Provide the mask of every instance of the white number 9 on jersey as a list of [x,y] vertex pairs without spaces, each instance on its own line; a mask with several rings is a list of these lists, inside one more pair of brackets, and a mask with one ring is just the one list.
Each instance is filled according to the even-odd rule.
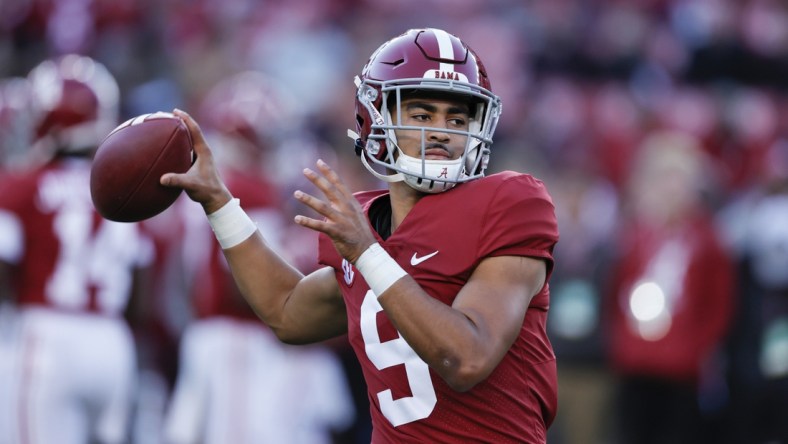
[[365,344],[366,353],[371,362],[380,370],[396,365],[404,364],[409,385],[411,389],[412,396],[394,400],[390,389],[377,393],[382,413],[395,427],[425,418],[429,416],[437,403],[437,399],[430,375],[428,365],[418,357],[416,353],[401,336],[385,342],[380,341],[376,320],[377,313],[383,310],[374,293],[370,289],[366,294],[361,309],[360,327]]

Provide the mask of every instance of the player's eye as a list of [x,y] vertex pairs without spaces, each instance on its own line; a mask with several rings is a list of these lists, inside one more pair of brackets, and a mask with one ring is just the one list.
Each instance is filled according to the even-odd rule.
[[448,120],[449,124],[455,127],[459,127],[462,128],[467,126],[468,124],[468,120],[464,118],[456,117],[455,118],[451,118]]

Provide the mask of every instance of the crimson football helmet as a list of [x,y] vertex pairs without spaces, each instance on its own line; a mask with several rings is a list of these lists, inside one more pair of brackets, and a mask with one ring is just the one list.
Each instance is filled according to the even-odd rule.
[[100,143],[118,124],[120,91],[115,79],[105,66],[90,57],[70,54],[51,60],[46,60],[34,68],[28,75],[32,92],[32,105],[35,118],[38,143],[45,143],[48,150],[55,150],[63,152],[85,152],[94,150]]
[[[410,30],[386,42],[373,53],[356,80],[357,91],[355,103],[357,133],[348,132],[356,141],[356,151],[366,168],[379,179],[389,182],[403,181],[419,191],[430,193],[445,191],[459,183],[482,177],[487,167],[493,135],[501,113],[501,101],[491,90],[486,70],[475,52],[457,37],[439,29],[428,28]],[[401,112],[400,103],[405,93],[420,95],[449,95],[461,98],[472,104],[469,131],[448,130],[444,131],[467,136],[464,154],[457,160],[431,160],[425,158],[425,133],[429,128],[418,126],[404,126],[393,123],[403,119],[392,119],[392,112]],[[394,130],[421,130],[422,148],[420,158],[405,155],[398,146]],[[377,172],[373,165],[394,171],[393,174]]]

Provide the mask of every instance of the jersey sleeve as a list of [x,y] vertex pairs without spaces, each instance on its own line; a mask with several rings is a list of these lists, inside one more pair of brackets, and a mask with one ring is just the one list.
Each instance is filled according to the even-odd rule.
[[514,255],[540,258],[546,260],[548,276],[553,268],[553,249],[558,240],[558,229],[553,202],[542,182],[528,175],[517,175],[500,182],[488,204],[479,239],[479,257]]
[[334,246],[329,237],[323,233],[320,233],[318,237],[318,263],[321,265],[337,268],[337,259],[338,255]]

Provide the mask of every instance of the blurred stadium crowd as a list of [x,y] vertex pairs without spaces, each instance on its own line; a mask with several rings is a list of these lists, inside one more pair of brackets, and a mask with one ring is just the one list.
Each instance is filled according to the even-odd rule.
[[[120,85],[120,121],[136,115],[179,107],[206,121],[232,93],[208,94],[217,84],[247,70],[262,73],[289,100],[287,110],[272,113],[282,128],[259,170],[278,190],[284,220],[276,235],[303,272],[314,268],[314,236],[291,226],[289,217],[299,211],[288,196],[303,184],[300,171],[320,156],[336,166],[354,190],[380,186],[358,165],[345,129],[353,127],[353,79],[374,47],[412,27],[440,27],[463,38],[482,56],[504,108],[491,158],[491,170],[515,169],[544,179],[554,199],[561,233],[556,255],[549,328],[558,359],[560,404],[550,443],[751,443],[788,442],[788,214],[788,4],[779,0],[484,0],[0,0],[0,166],[11,172],[31,165],[32,117],[26,114],[23,79],[39,62],[68,52],[91,56],[105,65]],[[160,411],[176,382],[180,334],[195,317],[178,266],[159,269],[156,295],[147,299],[149,313],[136,327],[141,366],[156,382]],[[324,347],[340,359],[357,406],[354,425],[336,422],[335,442],[368,442],[365,391],[349,349],[340,340]],[[151,220],[163,239],[177,239],[184,223],[168,212]],[[154,408],[148,416],[137,414],[136,442],[158,440]],[[158,251],[176,247],[163,242]]]

